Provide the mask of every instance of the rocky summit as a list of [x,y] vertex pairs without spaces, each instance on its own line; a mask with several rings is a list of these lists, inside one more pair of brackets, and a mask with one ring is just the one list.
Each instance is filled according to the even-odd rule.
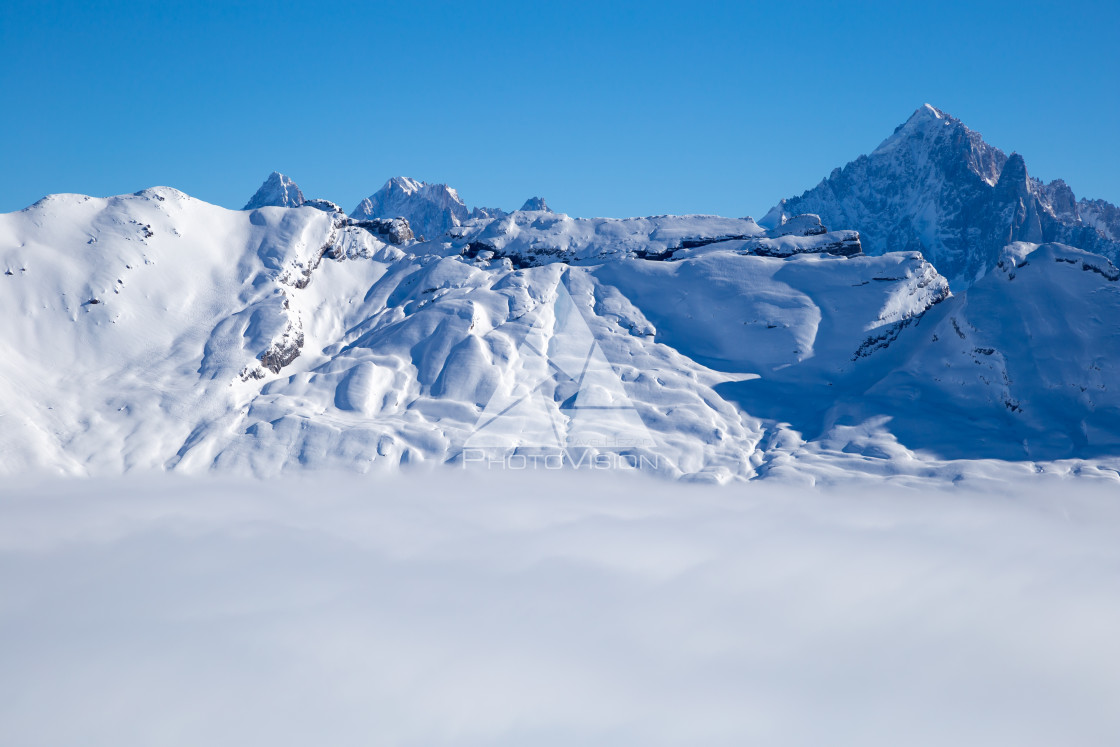
[[1115,206],[1103,200],[1077,199],[1069,186],[1060,179],[1046,184],[1030,176],[1022,156],[995,148],[957,119],[928,104],[921,107],[872,152],[832,171],[820,184],[797,197],[782,200],[760,221],[765,225],[778,225],[786,217],[801,213],[816,213],[827,223],[860,231],[865,252],[877,254],[893,251],[920,251],[947,277],[956,291],[964,289],[997,265],[1004,246],[1014,241],[1065,243],[1117,260],[1120,256],[1120,214]]

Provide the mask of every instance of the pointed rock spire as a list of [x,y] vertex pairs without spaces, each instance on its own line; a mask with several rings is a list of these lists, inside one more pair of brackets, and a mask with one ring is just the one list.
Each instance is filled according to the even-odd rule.
[[289,207],[297,207],[305,203],[303,194],[297,185],[288,177],[274,170],[243,208],[244,211],[268,206]]
[[549,207],[543,197],[535,196],[530,198],[524,203],[520,209],[522,211],[530,211],[553,212]]
[[1025,195],[1028,191],[1028,174],[1025,161],[1021,155],[1013,151],[1008,158],[1001,172],[997,185],[1001,190]]

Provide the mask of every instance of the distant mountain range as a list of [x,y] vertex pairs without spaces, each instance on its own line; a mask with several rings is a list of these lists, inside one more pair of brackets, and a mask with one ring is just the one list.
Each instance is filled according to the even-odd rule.
[[1052,470],[1116,474],[1120,466],[1120,272],[1115,265],[1118,208],[1102,201],[1076,200],[1064,183],[1030,180],[1020,157],[1006,155],[939,110],[924,106],[875,151],[836,171],[811,192],[778,205],[762,221],[701,215],[579,219],[553,211],[537,196],[515,211],[468,207],[453,188],[399,177],[390,180],[349,214],[328,199],[307,199],[291,178],[273,172],[242,211],[227,211],[163,186],[109,199],[55,194],[20,212],[0,215],[0,415],[0,472],[52,471],[96,475],[144,468],[272,474],[303,468],[379,469],[420,462],[499,467],[559,447],[565,466],[634,464],[667,477],[720,481],[768,476],[814,480],[858,472],[942,481],[972,472]]
[[[469,220],[491,219],[506,216],[507,212],[497,208],[478,207],[469,209],[454,189],[444,184],[430,184],[407,177],[395,177],[388,180],[381,189],[361,201],[350,215],[358,220],[404,218],[417,237],[438,238]],[[242,209],[250,210],[262,207],[298,207],[306,205],[333,212],[342,211],[335,203],[322,199],[308,200],[291,178],[278,172],[273,171]],[[521,211],[552,212],[543,197],[531,197],[521,206]]]

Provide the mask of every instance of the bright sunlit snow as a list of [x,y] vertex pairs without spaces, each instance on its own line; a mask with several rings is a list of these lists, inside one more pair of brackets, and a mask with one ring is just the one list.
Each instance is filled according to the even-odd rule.
[[[574,389],[551,385],[533,409],[506,413],[509,429],[552,433],[565,446],[579,445],[608,459],[629,458],[659,475],[714,481],[760,477],[792,469],[809,481],[833,482],[847,474],[907,475],[936,483],[987,471],[1116,471],[1120,449],[1120,407],[1113,373],[1120,357],[1114,320],[1120,316],[1120,271],[1105,257],[1055,244],[1017,244],[973,287],[952,297],[938,270],[914,251],[863,256],[858,233],[827,228],[809,214],[764,231],[753,220],[700,216],[580,219],[540,210],[466,220],[438,240],[415,242],[404,222],[367,217],[360,221],[314,206],[228,211],[164,187],[116,198],[53,195],[21,212],[0,216],[0,310],[10,322],[2,327],[0,471],[108,475],[136,469],[273,475],[302,468],[391,469],[410,462],[458,463],[499,401],[515,402],[538,383],[533,361],[564,371]],[[606,386],[635,418],[621,442],[607,429],[579,434],[574,411]],[[596,382],[561,360],[577,327],[595,339]]]

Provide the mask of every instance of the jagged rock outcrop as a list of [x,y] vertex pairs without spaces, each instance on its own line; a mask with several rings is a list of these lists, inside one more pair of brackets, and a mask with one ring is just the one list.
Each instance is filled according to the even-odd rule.
[[301,328],[293,326],[287,330],[280,340],[273,342],[267,351],[260,356],[261,364],[276,375],[285,367],[292,363],[301,354],[305,339]]
[[414,239],[414,234],[408,221],[402,218],[388,219],[351,220],[350,224],[366,230],[382,238],[391,244],[400,245]]
[[1078,210],[1084,224],[1092,227],[1103,236],[1111,241],[1120,242],[1120,207],[1099,199],[1093,200],[1083,199],[1078,202]]
[[312,207],[330,213],[345,214],[344,210],[336,203],[329,200],[321,199],[310,199],[303,202],[304,206]]

